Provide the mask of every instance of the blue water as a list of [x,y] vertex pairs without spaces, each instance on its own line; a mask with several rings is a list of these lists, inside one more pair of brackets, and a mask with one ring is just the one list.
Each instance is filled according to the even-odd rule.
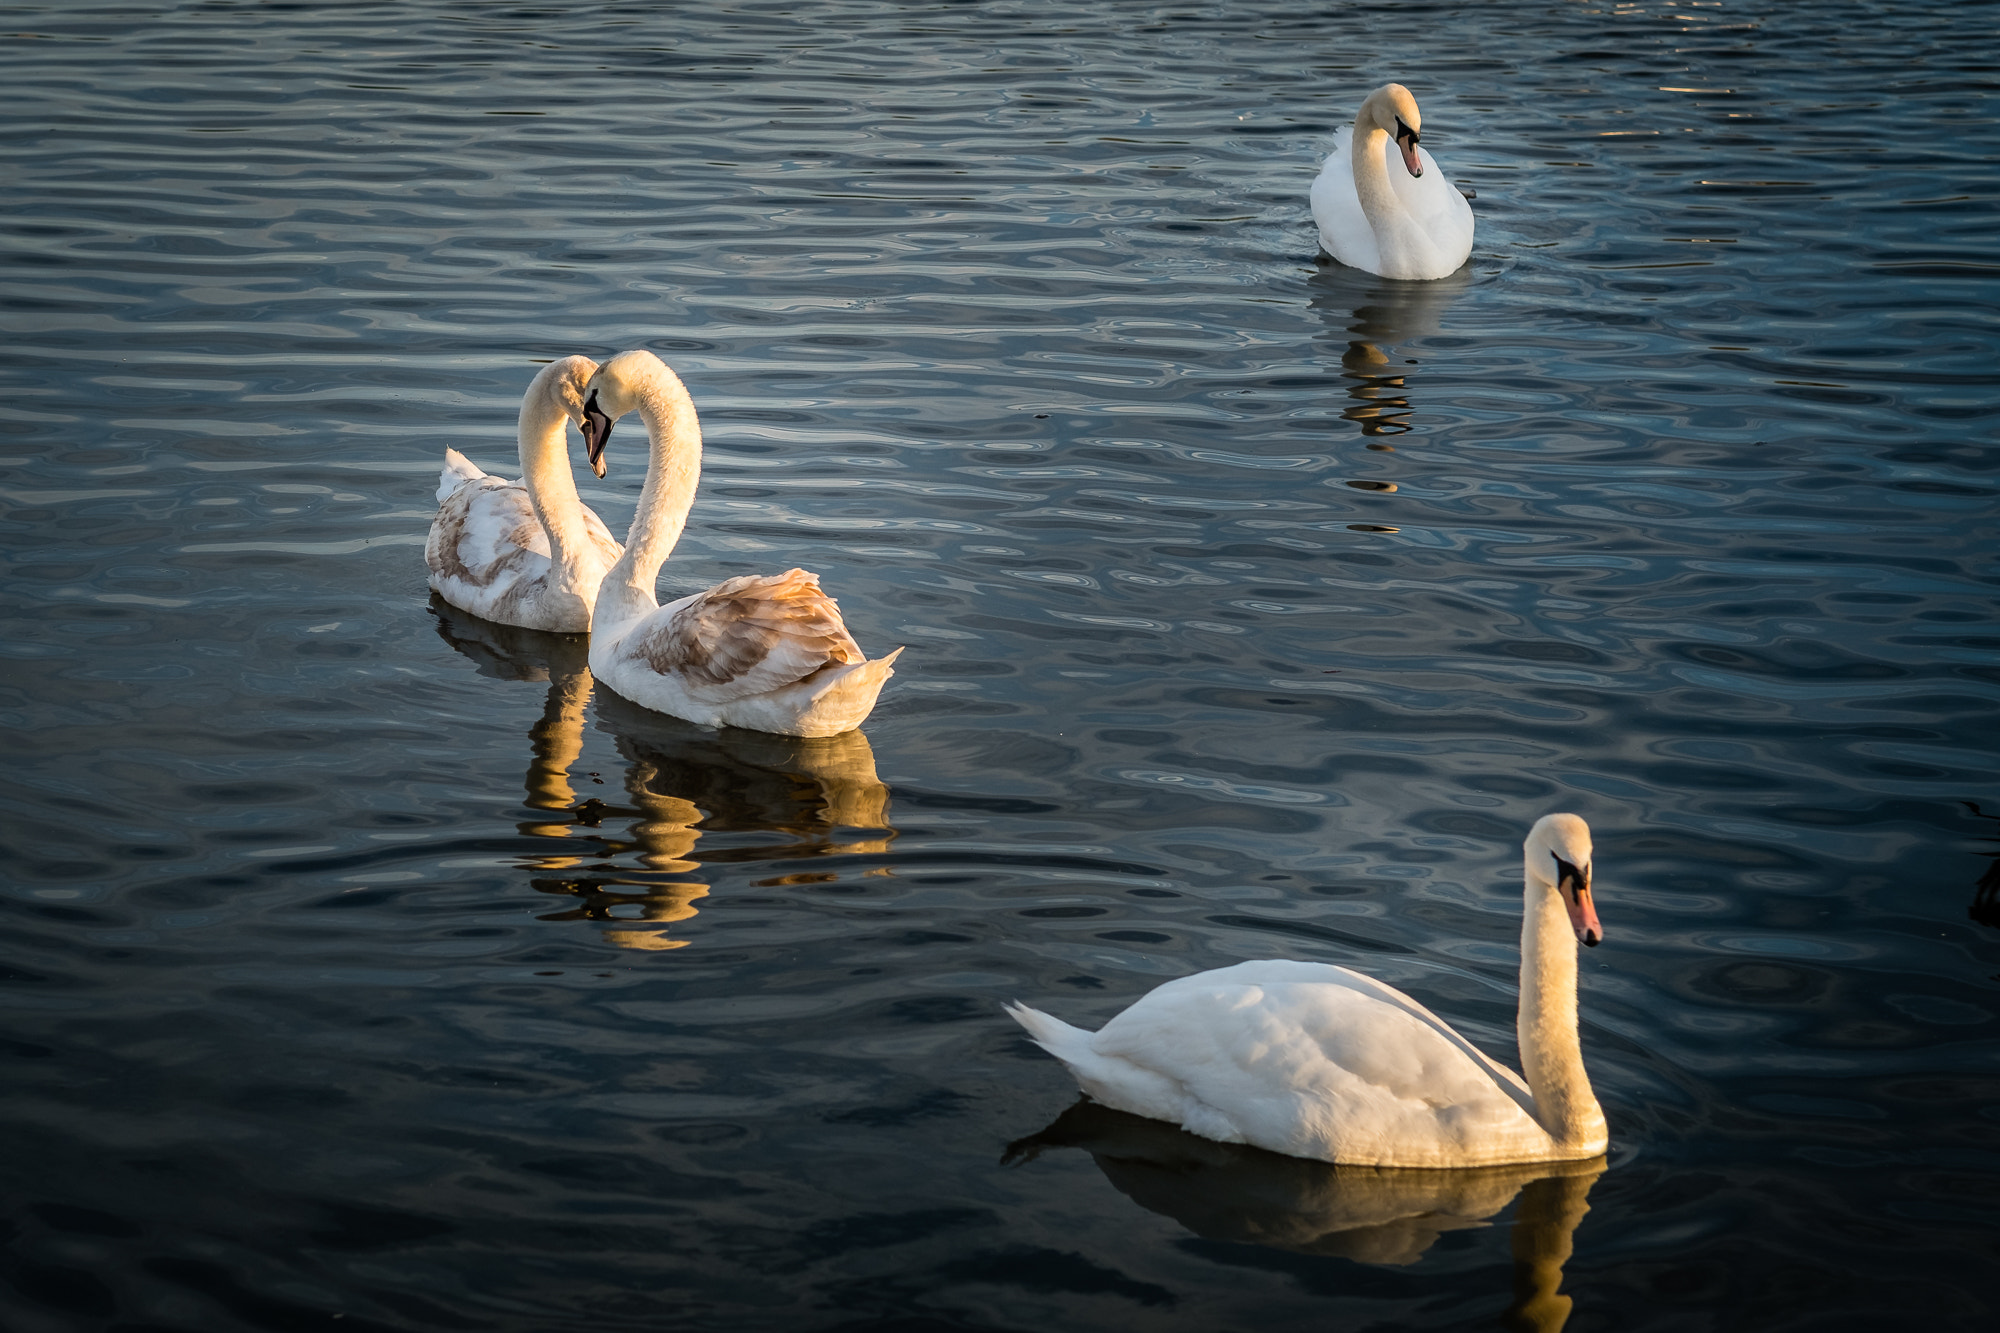
[[[0,797],[0,1112],[8,1145],[0,1304],[8,1330],[1472,1328],[1989,1329],[2000,1195],[2000,632],[1995,631],[1997,74],[1980,4],[1054,5],[111,4],[11,4],[0,39],[6,345],[0,352],[0,703],[10,759]],[[1251,957],[1333,960],[1392,980],[1510,1061],[1520,836],[1557,808],[1592,821],[1605,941],[1583,970],[1584,1050],[1614,1138],[1602,1176],[1538,1182],[1390,1239],[1327,1239],[1312,1209],[1353,1179],[1071,1113],[1074,1085],[999,1012],[1014,997],[1091,1026],[1165,979]],[[641,345],[677,367],[703,412],[708,472],[664,591],[798,565],[819,571],[865,649],[909,648],[864,735],[806,745],[655,719],[590,687],[578,642],[498,629],[429,603],[421,552],[445,447],[511,476],[515,407],[540,360]],[[1320,262],[1304,195],[1333,129],[1391,77],[1420,98],[1426,147],[1477,196],[1473,262],[1437,284],[1390,284]],[[584,498],[622,530],[643,475],[632,433]]]

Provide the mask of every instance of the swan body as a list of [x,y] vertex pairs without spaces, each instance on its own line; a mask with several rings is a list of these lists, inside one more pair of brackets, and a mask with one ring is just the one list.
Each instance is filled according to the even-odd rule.
[[1384,983],[1335,965],[1285,960],[1252,961],[1176,980],[1156,988],[1092,1034],[1018,1004],[1008,1010],[1038,1044],[1065,1063],[1091,1098],[1119,1110],[1172,1123],[1205,1138],[1340,1164],[1438,1168],[1586,1159],[1604,1153],[1609,1137],[1582,1063],[1576,1017],[1576,944],[1602,938],[1589,891],[1591,840],[1583,819],[1563,813],[1538,820],[1524,846],[1525,910],[1518,1031],[1525,1079],[1487,1056],[1419,1003]]
[[598,365],[586,357],[572,356],[543,367],[525,394],[517,428],[522,477],[516,482],[487,474],[455,450],[447,449],[438,492],[439,509],[425,546],[430,585],[448,603],[481,618],[530,629],[570,633],[588,632],[600,581],[622,550],[598,516],[581,503],[570,471],[565,438],[566,423],[582,420],[582,389]]
[[629,351],[609,359],[589,380],[585,393],[585,434],[595,467],[615,419],[637,410],[648,430],[651,457],[646,481],[625,553],[603,578],[597,602],[589,666],[602,684],[636,704],[707,726],[733,726],[802,737],[831,736],[855,727],[870,713],[900,651],[871,661],[859,648],[814,574],[796,568],[779,575],[733,577],[703,592],[660,606],[654,591],[657,574],[685,525],[701,470],[701,436],[694,405],[677,375],[648,351]]
[[1469,257],[1474,231],[1474,218],[1466,199],[1446,178],[1430,153],[1419,145],[1420,117],[1415,100],[1404,86],[1392,83],[1375,90],[1364,102],[1352,127],[1341,127],[1309,195],[1322,247],[1340,263],[1392,279],[1436,280],[1457,271]]

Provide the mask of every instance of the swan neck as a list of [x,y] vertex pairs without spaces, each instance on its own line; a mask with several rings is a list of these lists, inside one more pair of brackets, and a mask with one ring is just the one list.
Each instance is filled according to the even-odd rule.
[[600,596],[600,614],[615,622],[652,611],[658,604],[654,590],[659,570],[677,544],[691,510],[701,471],[702,445],[700,428],[693,401],[677,376],[663,365],[660,374],[643,387],[634,406],[648,433],[649,459],[647,475],[623,556],[606,577]]
[[1351,171],[1358,201],[1364,214],[1379,237],[1383,234],[1385,224],[1402,216],[1405,211],[1390,182],[1386,162],[1389,133],[1369,117],[1365,116],[1356,120],[1351,140]]
[[1607,1140],[1605,1121],[1585,1071],[1579,1038],[1577,1000],[1577,943],[1564,901],[1556,888],[1528,874],[1522,940],[1522,974],[1517,1029],[1524,1076],[1534,1098],[1537,1119],[1560,1147],[1584,1155],[1604,1150]]
[[548,537],[558,581],[568,582],[588,541],[581,501],[574,481],[567,449],[567,413],[551,393],[535,392],[524,398],[518,422],[518,450],[523,482],[534,511]]

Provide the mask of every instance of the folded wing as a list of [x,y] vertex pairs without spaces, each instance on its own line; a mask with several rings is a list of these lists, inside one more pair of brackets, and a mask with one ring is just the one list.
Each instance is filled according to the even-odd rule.
[[718,705],[771,692],[796,683],[830,667],[864,663],[866,658],[840,619],[836,602],[821,591],[817,575],[795,568],[778,575],[733,577],[702,593],[667,606],[632,640],[629,651],[662,675],[678,675],[692,698]]

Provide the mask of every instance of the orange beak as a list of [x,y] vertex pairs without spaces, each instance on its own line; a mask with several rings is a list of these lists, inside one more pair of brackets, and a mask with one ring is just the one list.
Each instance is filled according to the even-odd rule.
[[1571,922],[1579,941],[1587,947],[1595,947],[1603,940],[1603,930],[1594,908],[1587,869],[1579,876],[1574,873],[1566,873],[1560,885]]
[[1420,178],[1423,174],[1423,166],[1417,150],[1419,135],[1417,131],[1411,129],[1398,118],[1395,139],[1402,156],[1406,169],[1411,177]]

